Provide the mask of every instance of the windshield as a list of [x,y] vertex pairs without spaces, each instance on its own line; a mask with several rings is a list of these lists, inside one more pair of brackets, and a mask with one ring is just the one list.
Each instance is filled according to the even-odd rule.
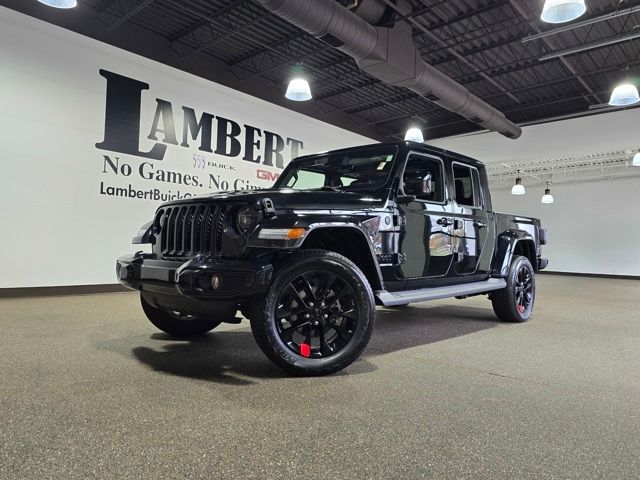
[[298,190],[323,189],[345,191],[370,190],[382,187],[388,180],[397,151],[396,146],[366,148],[341,152],[332,152],[291,162],[276,182],[274,188],[289,188]]

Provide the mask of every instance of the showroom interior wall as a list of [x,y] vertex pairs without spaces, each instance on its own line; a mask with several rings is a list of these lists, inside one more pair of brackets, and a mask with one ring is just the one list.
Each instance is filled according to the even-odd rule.
[[[545,186],[527,187],[526,196],[514,196],[507,190],[493,189],[494,208],[498,211],[511,212],[541,218],[543,225],[550,233],[550,244],[545,247],[545,254],[550,260],[549,271],[632,276],[640,276],[640,250],[637,245],[640,238],[640,176],[627,179],[552,185],[555,204],[544,205],[540,202]],[[640,108],[525,127],[522,137],[515,141],[508,141],[493,132],[440,139],[429,143],[478,158],[488,164],[580,155],[640,148]],[[526,187],[528,181],[525,175],[523,179]]]
[[115,257],[137,249],[129,243],[139,226],[151,219],[156,206],[164,199],[222,190],[269,186],[292,156],[363,143],[371,140],[222,86],[13,11],[0,6],[0,129],[3,146],[0,155],[0,220],[2,227],[0,288],[115,283]]

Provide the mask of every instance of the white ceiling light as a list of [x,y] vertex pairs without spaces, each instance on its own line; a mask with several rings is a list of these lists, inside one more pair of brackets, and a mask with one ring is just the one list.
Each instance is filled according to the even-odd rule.
[[300,77],[296,77],[291,80],[286,91],[285,96],[287,99],[295,101],[305,101],[310,100],[312,96],[309,84],[306,80]]
[[583,15],[586,11],[585,0],[546,0],[543,9],[541,17],[544,22],[551,23],[563,23],[571,21]]
[[516,179],[515,184],[512,188],[511,193],[514,195],[523,195],[527,192],[523,184],[519,174],[520,171],[518,169],[518,175]]
[[77,6],[77,0],[37,0],[41,3],[51,7],[63,9],[67,9],[72,8]]
[[544,194],[541,199],[541,203],[546,204],[552,204],[554,203],[554,199],[552,195],[551,196],[551,191],[549,186],[549,182],[547,182],[547,187]]
[[633,158],[632,164],[633,166],[640,167],[640,153],[636,153],[634,157]]
[[613,91],[608,105],[615,106],[626,106],[635,104],[640,102],[640,96],[638,90],[635,85],[627,83],[617,86]]
[[424,142],[424,138],[421,130],[417,127],[410,127],[407,131],[404,138],[405,141],[409,141],[413,142],[422,143]]

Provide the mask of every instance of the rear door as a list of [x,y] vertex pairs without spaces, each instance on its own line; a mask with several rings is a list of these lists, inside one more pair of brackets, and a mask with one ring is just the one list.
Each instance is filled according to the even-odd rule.
[[454,221],[453,236],[453,266],[451,274],[457,276],[472,275],[478,273],[487,273],[478,268],[484,250],[488,245],[490,221],[487,212],[482,186],[480,172],[476,167],[454,161],[451,165],[451,173],[453,192],[453,200],[451,204],[451,215]]

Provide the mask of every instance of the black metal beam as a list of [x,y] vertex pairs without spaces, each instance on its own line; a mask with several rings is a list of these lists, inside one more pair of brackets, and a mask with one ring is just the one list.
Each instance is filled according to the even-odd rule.
[[107,31],[113,31],[121,25],[132,18],[151,4],[156,0],[143,0],[136,6],[130,10],[111,24],[107,26]]

